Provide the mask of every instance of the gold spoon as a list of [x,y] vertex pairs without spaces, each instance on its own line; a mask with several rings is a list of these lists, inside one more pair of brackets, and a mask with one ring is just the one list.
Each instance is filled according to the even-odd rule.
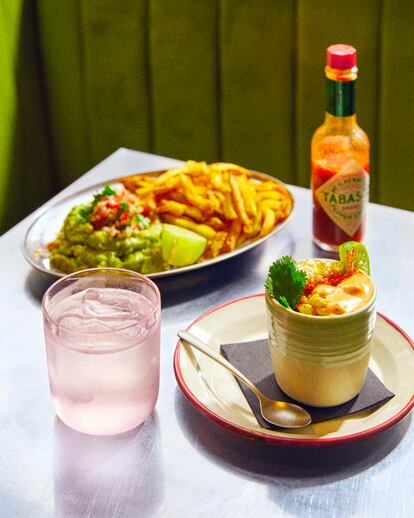
[[196,337],[187,331],[181,330],[176,334],[183,340],[224,367],[245,384],[254,392],[259,401],[261,414],[266,421],[277,426],[287,428],[299,428],[304,427],[311,423],[311,416],[307,411],[298,405],[286,402],[272,400],[268,398],[245,376],[222,356],[218,354]]

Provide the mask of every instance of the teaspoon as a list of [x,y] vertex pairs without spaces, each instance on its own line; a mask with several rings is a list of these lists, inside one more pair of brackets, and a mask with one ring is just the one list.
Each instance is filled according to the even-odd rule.
[[287,428],[299,428],[304,427],[311,423],[311,416],[307,411],[298,405],[286,402],[272,400],[268,398],[243,374],[222,356],[218,354],[196,337],[187,331],[181,330],[176,334],[183,340],[224,367],[251,389],[257,397],[259,401],[261,414],[266,421],[277,426]]

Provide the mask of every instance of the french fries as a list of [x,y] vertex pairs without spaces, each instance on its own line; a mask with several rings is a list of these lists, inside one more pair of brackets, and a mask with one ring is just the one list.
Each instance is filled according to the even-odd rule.
[[188,161],[184,166],[166,171],[157,176],[141,174],[129,177],[121,180],[126,188],[138,196],[144,211],[154,214],[163,221],[194,231],[206,238],[209,243],[201,260],[211,259],[221,254],[230,252],[247,241],[261,238],[269,234],[275,226],[285,220],[292,210],[292,199],[290,193],[276,181],[258,181],[250,171],[234,164],[226,163],[216,163],[208,165],[204,162]]

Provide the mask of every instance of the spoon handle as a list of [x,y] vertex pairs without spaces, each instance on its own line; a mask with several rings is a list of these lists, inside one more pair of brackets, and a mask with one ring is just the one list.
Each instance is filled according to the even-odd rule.
[[250,380],[222,356],[218,354],[203,342],[196,337],[192,334],[186,331],[182,330],[177,333],[180,338],[227,369],[235,376],[250,388],[259,398],[264,396]]

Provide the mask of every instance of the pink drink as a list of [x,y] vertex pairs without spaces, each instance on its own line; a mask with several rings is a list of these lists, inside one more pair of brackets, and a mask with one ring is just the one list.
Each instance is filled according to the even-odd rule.
[[160,318],[159,293],[155,285],[147,279],[131,272],[107,269],[95,269],[71,275],[54,284],[45,295],[44,306],[45,339],[51,392],[56,412],[63,422],[80,432],[104,435],[124,432],[142,423],[152,411],[157,400],[159,384],[159,360]]

